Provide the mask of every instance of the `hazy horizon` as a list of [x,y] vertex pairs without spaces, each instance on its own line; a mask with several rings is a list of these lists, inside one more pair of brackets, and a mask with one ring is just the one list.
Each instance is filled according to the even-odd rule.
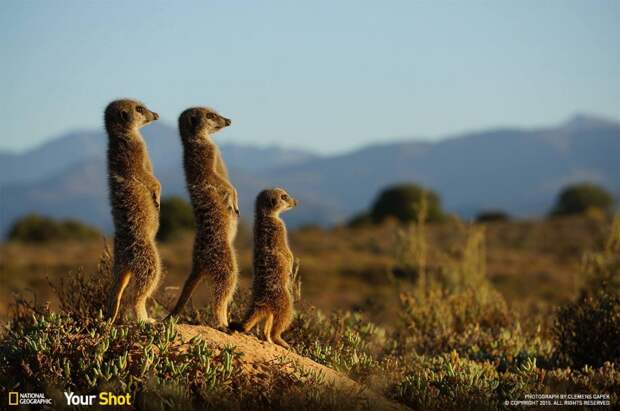
[[[215,138],[220,145],[232,144],[238,146],[266,148],[274,148],[303,151],[308,153],[329,156],[346,154],[367,147],[378,145],[385,145],[403,142],[411,142],[432,143],[444,140],[461,137],[479,132],[504,129],[527,130],[533,130],[551,127],[558,127],[580,117],[605,121],[609,121],[620,124],[620,117],[602,116],[591,113],[575,113],[557,124],[543,124],[531,127],[507,124],[503,125],[491,125],[475,129],[458,131],[433,137],[425,136],[384,136],[335,151],[323,152],[308,145],[273,142],[249,141],[240,141],[232,140],[227,137],[221,138],[220,134],[225,134],[226,130],[219,132]],[[68,130],[52,136],[30,146],[17,149],[4,148],[0,147],[0,153],[14,154],[18,155],[36,149],[56,140],[67,136],[81,133],[97,131],[105,132],[102,125],[100,129],[83,127]],[[176,128],[175,124],[160,120],[159,124],[167,127]]]
[[324,154],[346,152],[364,145],[411,139],[430,141],[460,133],[499,127],[536,128],[561,124],[579,113],[616,119],[620,116],[620,25],[620,1],[576,1],[467,3],[393,2],[387,7],[368,2],[294,4],[272,1],[238,7],[224,2],[133,2],[123,5],[121,14],[113,3],[63,2],[63,8],[52,2],[7,1],[0,3],[0,43],[5,63],[0,68],[1,106],[4,117],[0,127],[0,149],[19,153],[69,131],[102,129],[102,111],[109,100],[123,96],[138,97],[160,114],[164,123],[174,126],[177,114],[190,105],[211,105],[233,120],[233,126],[219,139],[239,144],[301,148]]

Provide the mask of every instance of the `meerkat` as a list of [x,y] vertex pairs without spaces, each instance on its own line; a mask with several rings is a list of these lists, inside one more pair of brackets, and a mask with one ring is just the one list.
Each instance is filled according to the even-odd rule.
[[203,107],[196,107],[185,110],[179,117],[179,129],[184,151],[184,166],[187,185],[197,225],[197,229],[193,252],[192,270],[184,285],[182,292],[170,316],[180,313],[198,285],[208,277],[212,284],[212,303],[218,327],[223,328],[228,327],[228,306],[237,287],[238,267],[233,244],[236,235],[239,210],[236,190],[228,180],[226,170],[218,148],[211,138],[212,134],[230,125],[231,121],[211,109]]
[[[264,334],[267,341],[288,348],[288,344],[282,339],[281,334],[290,326],[293,316],[293,298],[290,288],[290,281],[295,263],[293,255],[289,247],[285,223],[280,217],[280,213],[291,209],[299,203],[284,190],[279,187],[262,191],[257,197],[255,207],[254,240],[254,249],[253,262],[254,268],[252,304],[244,322],[240,328],[246,333],[252,330],[260,320],[265,320]],[[235,324],[230,328],[239,329],[239,325]]]
[[161,264],[155,241],[155,236],[159,227],[159,217],[161,186],[154,174],[145,143],[139,129],[160,118],[158,114],[146,108],[145,104],[134,100],[124,99],[111,102],[105,110],[105,126],[108,136],[108,145],[107,156],[109,191],[115,229],[113,270],[114,274],[113,284],[108,303],[108,314],[113,324],[116,319],[125,288],[132,282],[133,286],[132,307],[138,321],[153,322],[146,311],[146,302],[157,286],[161,275]]

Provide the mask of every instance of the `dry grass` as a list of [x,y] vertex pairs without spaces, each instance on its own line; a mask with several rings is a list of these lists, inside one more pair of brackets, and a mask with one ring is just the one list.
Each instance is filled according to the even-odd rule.
[[[381,226],[352,229],[338,228],[329,230],[311,229],[291,232],[292,249],[302,262],[299,275],[303,285],[303,302],[326,310],[347,309],[365,311],[375,323],[387,324],[398,311],[399,292],[409,290],[409,283],[398,275],[403,261],[402,247],[428,247],[413,252],[423,253],[424,269],[432,275],[440,267],[456,286],[466,278],[472,282],[472,275],[484,271],[492,284],[504,295],[510,305],[524,312],[545,314],[551,306],[568,301],[574,296],[583,282],[579,275],[583,254],[604,247],[610,223],[586,218],[568,218],[543,221],[501,222],[478,226],[470,226],[454,221],[438,225],[426,225],[422,234],[415,227],[405,228],[389,223]],[[52,300],[52,305],[58,305],[47,279],[54,283],[71,271],[96,272],[103,248],[103,241],[90,242],[42,245],[0,244],[0,282],[4,285],[0,290],[0,318],[6,318],[8,310],[7,303],[14,293],[35,293],[39,301]],[[173,242],[159,244],[166,272],[159,294],[176,295],[190,269],[192,237],[190,233]],[[241,268],[241,289],[249,289],[251,279],[251,243],[246,232],[238,238],[238,251]],[[193,302],[197,308],[208,302],[208,284],[199,288]],[[422,264],[418,261],[406,262],[410,265]],[[480,250],[481,244],[486,244],[485,250]]]

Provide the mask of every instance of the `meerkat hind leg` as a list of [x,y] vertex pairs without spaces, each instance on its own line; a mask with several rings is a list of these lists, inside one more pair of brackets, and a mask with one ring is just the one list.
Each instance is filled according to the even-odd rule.
[[281,312],[276,315],[274,319],[274,323],[271,335],[272,338],[275,343],[285,348],[289,349],[290,347],[288,343],[282,339],[281,335],[290,325],[292,317],[291,313],[288,311],[284,312]]
[[272,334],[272,329],[274,317],[273,313],[269,312],[268,314],[267,312],[266,319],[264,325],[264,334],[265,338],[269,343],[273,343],[271,336]]
[[230,303],[234,294],[236,286],[236,277],[232,275],[227,274],[224,279],[223,284],[216,284],[213,296],[214,296],[213,305],[218,327],[228,328],[228,306]]
[[137,320],[142,322],[153,323],[156,321],[149,317],[146,307],[147,296],[145,295],[143,296],[139,296],[136,300],[134,306],[134,310]]

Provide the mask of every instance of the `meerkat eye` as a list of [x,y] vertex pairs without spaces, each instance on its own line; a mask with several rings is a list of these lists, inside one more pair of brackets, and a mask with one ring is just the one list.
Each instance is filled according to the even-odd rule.
[[210,113],[210,112],[206,114],[206,116],[207,118],[212,120],[216,119],[216,115],[214,113]]
[[287,199],[288,201],[288,195],[284,194],[282,194],[281,197],[281,199],[286,201]]
[[144,114],[145,110],[145,108],[141,106],[137,106],[139,107],[136,107],[136,111],[142,114]]

